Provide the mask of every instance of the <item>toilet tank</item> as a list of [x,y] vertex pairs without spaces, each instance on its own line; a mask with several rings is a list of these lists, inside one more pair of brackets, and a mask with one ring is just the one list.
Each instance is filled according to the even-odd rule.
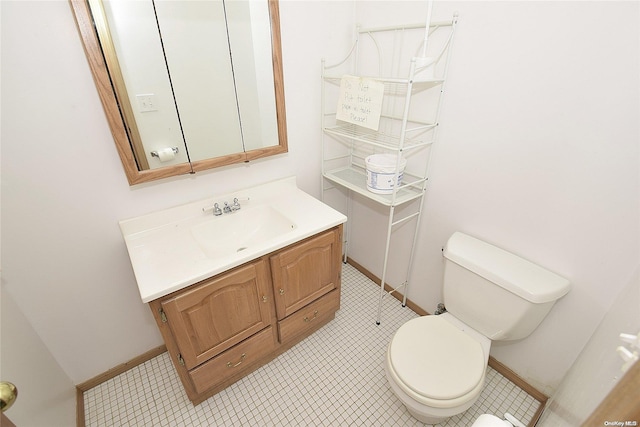
[[555,302],[570,290],[570,281],[518,256],[460,232],[456,232],[449,239],[444,249],[445,265],[443,292],[446,309],[457,318],[492,340],[514,340],[521,339],[532,333],[548,313]]

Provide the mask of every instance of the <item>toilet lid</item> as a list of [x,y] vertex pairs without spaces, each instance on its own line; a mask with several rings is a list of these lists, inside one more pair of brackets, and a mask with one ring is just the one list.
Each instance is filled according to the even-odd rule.
[[406,323],[396,332],[389,346],[389,360],[396,374],[406,387],[418,394],[427,398],[445,400],[458,398],[470,392],[483,380],[486,362],[481,344],[447,321],[437,316],[422,316]]

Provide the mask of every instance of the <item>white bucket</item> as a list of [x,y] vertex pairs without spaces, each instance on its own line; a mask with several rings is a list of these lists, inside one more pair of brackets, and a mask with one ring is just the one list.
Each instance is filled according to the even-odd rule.
[[[367,189],[373,193],[382,194],[389,194],[393,192],[394,186],[394,178],[396,173],[397,155],[393,154],[374,154],[365,158],[365,162],[367,178]],[[397,180],[395,185],[400,185],[403,177],[403,173],[407,162],[405,158],[400,158],[400,168]]]

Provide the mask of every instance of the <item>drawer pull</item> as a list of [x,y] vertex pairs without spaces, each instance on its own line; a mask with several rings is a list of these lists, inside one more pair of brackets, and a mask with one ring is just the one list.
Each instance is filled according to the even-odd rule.
[[244,360],[246,356],[246,353],[243,353],[240,358],[240,361],[235,364],[234,364],[231,362],[227,362],[226,366],[230,368],[233,368],[239,366]]
[[282,295],[284,295],[285,291],[284,289],[280,288],[279,290],[279,294]]
[[304,317],[304,322],[310,322],[317,318],[318,312],[318,310],[315,310],[312,318],[307,317],[309,316]]
[[267,297],[268,296],[264,295],[262,297],[262,302],[265,303],[268,301]]

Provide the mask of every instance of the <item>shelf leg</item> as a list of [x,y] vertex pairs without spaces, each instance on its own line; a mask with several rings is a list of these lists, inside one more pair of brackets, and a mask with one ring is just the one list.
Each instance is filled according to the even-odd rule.
[[[406,274],[405,281],[405,285],[403,289],[403,293],[402,306],[406,308],[406,303],[407,299],[409,284],[409,275],[411,271],[414,260],[414,255],[418,237],[419,229],[420,222],[422,213],[424,200],[424,195],[420,200],[420,206],[418,212],[415,228],[414,235],[410,251],[409,261]],[[424,193],[424,187],[423,189],[423,195]]]
[[[352,221],[348,220],[344,231],[343,244],[344,249],[343,256],[343,263],[347,263],[348,252],[349,248],[349,244],[351,237],[351,222]],[[352,191],[348,190],[346,197],[346,209],[347,213],[346,214],[348,219],[353,217],[352,214],[352,201],[351,203],[352,195]]]
[[390,243],[391,234],[392,230],[395,207],[392,205],[390,208],[389,215],[385,248],[384,256],[383,269],[380,286],[380,293],[379,297],[376,324],[380,325],[382,305],[382,300],[384,296],[385,291],[384,287],[386,276]]

